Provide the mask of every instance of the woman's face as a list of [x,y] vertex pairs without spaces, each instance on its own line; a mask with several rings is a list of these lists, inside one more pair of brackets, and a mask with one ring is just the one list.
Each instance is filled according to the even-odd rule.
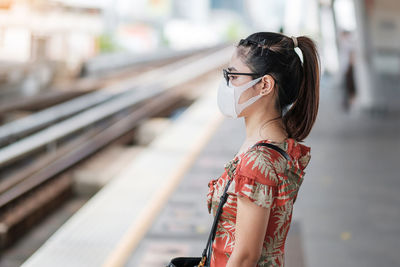
[[[228,70],[231,72],[244,73],[253,73],[253,71],[244,63],[240,57],[238,57],[236,51],[235,51],[232,56],[230,61],[229,64]],[[237,75],[231,74],[233,75],[229,75],[229,80],[233,86],[240,86],[245,84],[253,80],[253,76],[247,75]],[[239,99],[239,104],[243,103],[252,97],[256,96],[260,93],[259,86],[261,82],[257,84],[248,89],[242,93]]]
[[[244,91],[241,95],[238,102],[241,104],[245,102],[249,99],[262,93],[263,97],[242,111],[239,117],[244,116],[248,116],[261,107],[262,108],[267,104],[268,100],[267,98],[271,98],[273,94],[269,94],[274,86],[274,81],[270,75],[265,75],[262,80],[253,86]],[[232,56],[227,69],[231,72],[242,73],[254,73],[242,60],[237,54],[237,50],[236,49]],[[231,74],[229,76],[229,80],[233,86],[240,86],[250,82],[253,78],[253,76],[247,75],[237,75]]]

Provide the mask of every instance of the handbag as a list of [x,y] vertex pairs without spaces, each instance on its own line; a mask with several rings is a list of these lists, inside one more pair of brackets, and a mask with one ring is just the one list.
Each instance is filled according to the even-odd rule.
[[[212,226],[206,245],[205,249],[204,249],[201,257],[177,257],[172,259],[166,267],[209,267],[210,263],[212,248],[212,244],[215,238],[216,231],[219,218],[222,212],[222,208],[226,201],[228,196],[227,191],[232,180],[233,179],[229,179],[227,184],[224,189],[224,192],[220,199],[220,201]],[[290,156],[283,150],[277,146],[269,143],[258,143],[260,144],[255,144],[252,148],[256,146],[265,146],[274,149],[280,153],[289,161],[291,160]]]

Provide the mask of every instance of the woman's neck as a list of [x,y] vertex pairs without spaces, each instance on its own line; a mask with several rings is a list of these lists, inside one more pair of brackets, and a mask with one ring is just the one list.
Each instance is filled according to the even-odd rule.
[[267,113],[267,112],[262,113],[258,112],[254,112],[251,116],[244,118],[245,122],[246,132],[246,141],[252,143],[250,142],[255,142],[266,139],[271,140],[275,142],[282,142],[288,136],[283,126],[282,119],[279,114],[275,112],[271,112]]

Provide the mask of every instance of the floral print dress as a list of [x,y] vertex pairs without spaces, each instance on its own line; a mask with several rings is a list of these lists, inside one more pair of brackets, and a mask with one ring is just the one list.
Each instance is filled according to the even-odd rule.
[[256,143],[271,143],[281,148],[290,155],[291,160],[287,161],[279,152],[264,146],[256,146],[237,156],[226,164],[224,173],[216,179],[211,180],[208,184],[209,190],[207,196],[208,211],[215,217],[221,196],[229,179],[233,179],[227,191],[228,197],[218,222],[215,240],[212,245],[212,253],[210,267],[225,267],[235,246],[235,226],[237,210],[237,195],[244,196],[260,207],[271,209],[269,220],[263,244],[261,256],[256,266],[284,266],[284,254],[285,242],[290,226],[292,215],[293,206],[305,174],[304,170],[311,158],[310,147],[304,145],[291,138],[287,138],[283,143],[274,143],[269,140],[263,140]]

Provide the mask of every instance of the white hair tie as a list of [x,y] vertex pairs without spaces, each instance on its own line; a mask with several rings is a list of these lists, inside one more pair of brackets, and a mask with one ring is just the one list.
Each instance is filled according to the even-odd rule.
[[294,44],[294,48],[298,47],[298,42],[296,37],[292,36],[291,35],[291,39],[292,39]]
[[291,39],[293,40],[294,45],[294,49],[295,53],[299,56],[301,62],[303,65],[303,56],[302,52],[300,48],[298,48],[298,42],[296,37],[292,36],[291,35]]

